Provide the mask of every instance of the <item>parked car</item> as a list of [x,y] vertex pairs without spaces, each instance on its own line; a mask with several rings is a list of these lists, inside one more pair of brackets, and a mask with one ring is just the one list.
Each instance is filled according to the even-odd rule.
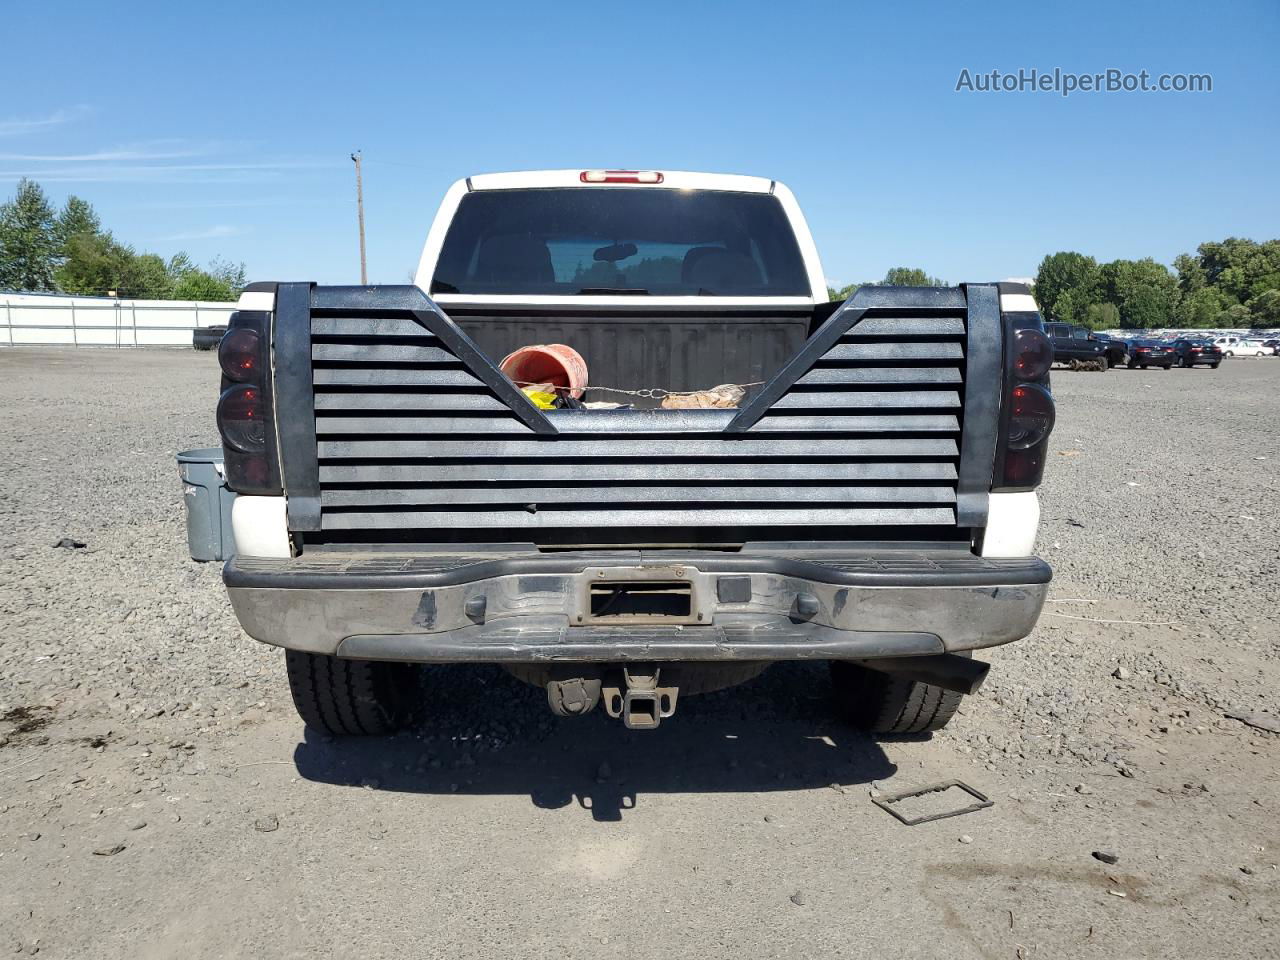
[[1045,331],[1048,335],[1053,348],[1053,362],[1066,364],[1077,370],[1086,364],[1105,372],[1111,364],[1106,345],[1090,337],[1089,331],[1082,327],[1074,327],[1070,324],[1059,322],[1050,322],[1045,324]]
[[194,329],[192,335],[194,350],[208,351],[215,349],[229,328],[225,325],[216,325],[205,327],[198,327]]
[[1218,368],[1222,359],[1222,350],[1212,342],[1207,340],[1196,340],[1187,338],[1175,341],[1174,346],[1175,355],[1180,365],[1185,368],[1190,368],[1200,364],[1205,364],[1214,369]]
[[[1086,331],[1091,339],[1103,345],[1108,366],[1113,367],[1124,363],[1127,357],[1129,346],[1124,339],[1111,337],[1105,334],[1090,333]],[[1073,337],[1075,331],[1083,328],[1073,328]]]
[[1220,348],[1225,357],[1246,356],[1262,357],[1276,355],[1276,347],[1266,345],[1263,341],[1232,335],[1216,337],[1213,342]]
[[1157,340],[1137,340],[1131,348],[1128,356],[1127,365],[1129,369],[1139,368],[1146,369],[1150,366],[1157,366],[1167,370],[1173,366],[1176,358],[1175,351],[1172,346]]
[[[865,286],[845,302],[829,302],[823,270],[803,215],[788,188],[768,178],[673,172],[565,170],[471,176],[450,188],[430,229],[414,285],[358,286],[258,282],[246,288],[219,352],[224,376],[217,408],[237,551],[222,574],[237,618],[251,637],[283,648],[294,704],[308,726],[337,735],[386,734],[431,711],[417,680],[426,663],[496,663],[542,689],[557,716],[577,716],[599,706],[632,729],[652,729],[675,712],[679,697],[745,682],[776,660],[830,660],[839,704],[853,721],[884,733],[938,730],[987,672],[971,652],[1026,637],[1044,604],[1051,569],[1033,553],[1039,511],[1037,497],[1055,414],[1047,376],[1054,356],[1028,287],[1013,283],[924,288]],[[500,370],[500,360],[551,332],[589,364],[584,404],[630,392],[624,408],[544,409]],[[718,384],[749,385],[732,409],[660,409],[652,391],[697,391]]]
[[1268,356],[1275,356],[1277,351],[1276,347],[1267,343],[1266,341],[1254,339],[1251,339],[1242,341],[1240,353],[1247,356],[1251,355],[1259,357]]

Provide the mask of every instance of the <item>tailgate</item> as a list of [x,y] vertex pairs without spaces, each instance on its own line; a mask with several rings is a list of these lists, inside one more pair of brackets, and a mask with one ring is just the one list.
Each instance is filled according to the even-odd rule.
[[[774,377],[751,391],[741,410],[539,411],[505,379],[455,322],[416,287],[355,288],[281,284],[276,302],[277,395],[305,398],[278,412],[291,526],[310,543],[463,542],[662,546],[734,545],[753,540],[961,540],[984,522],[999,411],[1002,343],[997,288],[864,288],[837,310]],[[284,343],[292,361],[279,362]]]

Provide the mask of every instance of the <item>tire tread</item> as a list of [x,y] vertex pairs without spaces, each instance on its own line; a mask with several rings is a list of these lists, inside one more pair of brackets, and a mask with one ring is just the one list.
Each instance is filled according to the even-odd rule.
[[961,703],[963,695],[943,688],[874,671],[853,663],[834,661],[831,666],[833,684],[838,705],[847,718],[858,726],[876,733],[902,734],[934,732],[945,727]]
[[417,665],[341,659],[326,655],[287,650],[286,665],[292,697],[298,714],[308,726],[338,736],[388,735],[403,727],[409,720],[408,708],[418,675]]

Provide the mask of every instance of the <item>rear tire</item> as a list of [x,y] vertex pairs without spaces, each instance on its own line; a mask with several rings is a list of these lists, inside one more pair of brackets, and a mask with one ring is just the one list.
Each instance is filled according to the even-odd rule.
[[1215,369],[1214,370],[1218,369],[1220,362],[1214,362],[1209,365],[1211,369]]
[[286,650],[286,664],[292,696],[298,715],[311,728],[337,736],[387,735],[402,729],[410,720],[415,703],[420,671],[417,664],[392,663],[343,659],[331,656]]
[[854,663],[833,660],[830,665],[833,687],[838,709],[845,718],[856,726],[877,733],[904,734],[933,732],[944,728],[956,711],[965,695],[935,686],[871,670]]

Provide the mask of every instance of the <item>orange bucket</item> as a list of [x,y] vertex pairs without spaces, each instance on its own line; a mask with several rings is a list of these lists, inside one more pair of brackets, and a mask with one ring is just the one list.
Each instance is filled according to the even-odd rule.
[[588,370],[584,358],[570,346],[562,344],[548,344],[521,347],[504,358],[500,365],[501,372],[521,387],[532,384],[549,384],[567,392],[576,399],[580,399],[588,383]]

